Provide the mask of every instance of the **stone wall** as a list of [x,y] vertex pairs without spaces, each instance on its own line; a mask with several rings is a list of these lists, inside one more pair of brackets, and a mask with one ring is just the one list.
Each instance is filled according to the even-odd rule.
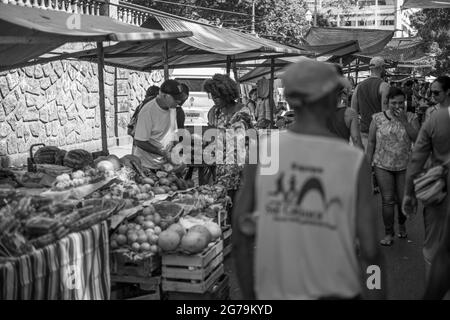
[[[97,64],[78,61],[58,61],[41,65],[37,65],[0,73],[0,155],[3,165],[9,163],[16,165],[26,163],[31,145],[38,143],[57,146],[67,150],[79,148],[94,151],[101,149],[100,113],[99,108],[98,70]],[[105,86],[108,146],[131,143],[126,133],[126,129],[130,116],[135,108],[144,97],[148,86],[154,84],[159,85],[162,78],[161,72],[149,73],[142,73],[109,67],[105,67]]]

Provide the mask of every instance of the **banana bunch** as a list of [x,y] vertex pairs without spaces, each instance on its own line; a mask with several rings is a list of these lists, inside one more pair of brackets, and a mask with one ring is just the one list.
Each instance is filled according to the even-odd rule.
[[444,178],[446,171],[443,166],[437,166],[428,170],[425,174],[414,180],[414,184],[416,196],[426,206],[439,204],[446,196],[445,187],[446,184]]

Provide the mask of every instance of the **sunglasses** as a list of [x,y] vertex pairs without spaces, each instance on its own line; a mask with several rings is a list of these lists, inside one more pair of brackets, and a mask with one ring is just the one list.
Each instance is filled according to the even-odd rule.
[[438,95],[442,92],[444,91],[431,91],[432,94],[437,96]]

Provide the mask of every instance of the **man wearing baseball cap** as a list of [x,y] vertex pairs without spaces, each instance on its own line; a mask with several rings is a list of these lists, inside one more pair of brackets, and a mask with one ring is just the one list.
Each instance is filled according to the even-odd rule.
[[[249,165],[244,172],[244,183],[239,193],[233,215],[233,235],[238,274],[244,297],[270,300],[303,299],[358,299],[364,292],[358,260],[362,261],[362,272],[366,275],[366,265],[381,265],[377,240],[377,217],[371,192],[369,170],[363,151],[352,146],[330,133],[327,128],[327,121],[337,107],[339,92],[350,83],[338,74],[334,65],[305,58],[287,68],[282,76],[287,101],[295,113],[295,121],[286,132],[270,133],[279,137],[277,146],[272,144],[270,152],[278,156],[279,170],[273,174],[263,173],[263,164]],[[249,263],[248,259],[253,256],[253,241],[256,237],[255,260]],[[360,258],[356,251],[356,241],[359,240]],[[373,290],[372,294],[380,296],[381,290]],[[259,148],[266,145],[264,140]]]
[[141,158],[143,166],[153,169],[157,169],[163,164],[171,160],[165,144],[166,139],[169,134],[177,129],[176,116],[176,106],[182,104],[185,97],[181,86],[176,80],[166,80],[161,86],[158,96],[144,105],[139,113],[134,137],[133,150],[133,154]]
[[373,57],[370,61],[369,65],[370,73],[370,77],[366,79],[356,86],[351,102],[351,106],[361,117],[360,124],[362,141],[365,148],[367,148],[367,145],[369,129],[373,114],[386,110],[388,106],[388,101],[387,97],[389,90],[389,85],[383,79],[385,75],[385,60],[381,57]]

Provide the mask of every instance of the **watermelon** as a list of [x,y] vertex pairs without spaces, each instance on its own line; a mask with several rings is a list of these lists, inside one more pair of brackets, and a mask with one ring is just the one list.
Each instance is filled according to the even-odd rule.
[[58,154],[59,154],[61,150],[57,147],[51,146],[46,146],[39,149],[38,149],[34,156],[34,160],[36,164],[48,164],[55,165],[56,163],[56,158]]
[[87,166],[92,166],[93,164],[93,158],[91,153],[85,150],[79,149],[68,151],[63,160],[64,165],[73,169],[78,170],[85,168]]

